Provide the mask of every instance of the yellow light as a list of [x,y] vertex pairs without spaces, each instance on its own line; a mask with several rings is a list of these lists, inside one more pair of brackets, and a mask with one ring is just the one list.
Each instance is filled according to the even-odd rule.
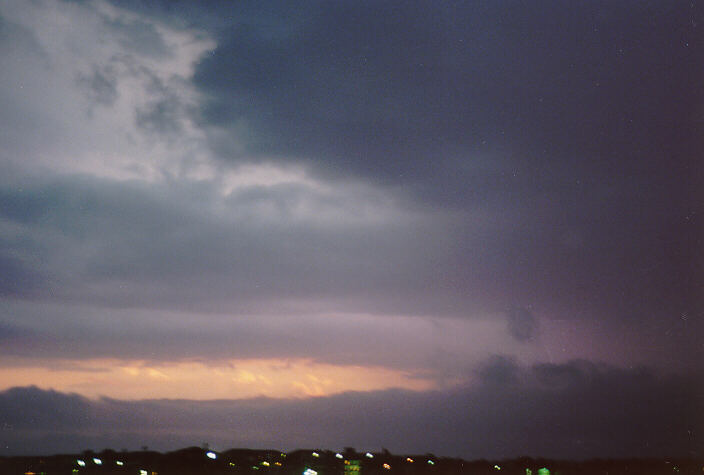
[[271,466],[270,465],[270,463],[266,461],[265,461],[260,464],[267,467]]
[[392,467],[387,463],[384,463],[383,466],[383,468],[388,470]]
[[412,463],[415,461],[411,458],[409,456],[406,460],[407,462]]

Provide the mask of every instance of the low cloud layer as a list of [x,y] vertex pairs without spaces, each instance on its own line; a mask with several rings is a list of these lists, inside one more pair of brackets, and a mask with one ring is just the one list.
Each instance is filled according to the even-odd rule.
[[0,393],[0,417],[3,454],[41,453],[124,447],[132,450],[144,444],[161,451],[206,442],[218,449],[246,446],[288,449],[310,447],[375,449],[385,447],[396,452],[414,452],[475,458],[513,457],[527,454],[558,457],[692,456],[702,450],[701,417],[701,379],[671,376],[663,377],[646,370],[625,370],[583,361],[510,368],[515,377],[495,377],[513,364],[496,358],[482,373],[482,383],[474,387],[440,392],[410,392],[395,390],[365,393],[347,393],[331,397],[296,400],[258,399],[201,402],[181,400],[122,401],[109,399],[90,400],[79,396],[41,390],[34,387],[15,388]]

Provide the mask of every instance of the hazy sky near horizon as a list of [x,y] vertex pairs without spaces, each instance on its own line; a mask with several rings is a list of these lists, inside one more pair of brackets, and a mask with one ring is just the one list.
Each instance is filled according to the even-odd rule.
[[[72,449],[70,445],[107,443],[140,446],[139,436],[163,449],[212,435],[221,445],[366,445],[468,456],[509,455],[596,456],[622,446],[622,455],[694,451],[702,446],[702,426],[695,410],[704,368],[702,249],[704,110],[704,13],[697,2],[641,1],[597,2],[260,2],[0,1],[0,392],[0,454]],[[114,425],[115,405],[158,406],[164,420],[135,420],[141,431]],[[43,422],[31,427],[13,419],[18,414],[65,414],[66,425]],[[372,417],[355,430],[352,416],[367,404],[388,426],[375,434]],[[511,420],[523,430],[551,420],[554,424],[534,441],[512,435]],[[423,423],[437,428],[423,437],[408,428],[410,413],[424,406]],[[502,423],[507,430],[485,441],[465,435]],[[288,421],[313,427],[305,437],[281,429]],[[178,415],[189,406],[208,413],[201,423]],[[235,423],[238,435],[229,439],[218,419]],[[330,422],[319,422],[309,412],[323,406]],[[654,440],[639,439],[652,427],[661,432]],[[608,432],[617,419],[630,429]],[[580,415],[574,406],[575,393],[583,402]],[[98,419],[87,425],[80,411]]]

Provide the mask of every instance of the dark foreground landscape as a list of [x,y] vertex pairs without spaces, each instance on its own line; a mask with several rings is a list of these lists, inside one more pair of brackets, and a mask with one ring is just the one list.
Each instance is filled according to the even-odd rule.
[[396,455],[386,451],[369,453],[347,448],[341,452],[322,450],[298,450],[286,453],[275,450],[232,449],[220,452],[195,447],[164,453],[146,450],[134,452],[106,450],[99,452],[85,451],[79,454],[67,454],[47,456],[21,456],[0,458],[0,475],[62,475],[66,474],[101,475],[117,474],[144,475],[180,475],[262,474],[266,473],[310,475],[343,474],[452,474],[456,473],[479,474],[565,475],[572,474],[685,474],[704,473],[704,459],[636,459],[572,461],[524,458],[496,461],[479,460],[471,461],[454,458],[436,457],[432,454],[412,454]]

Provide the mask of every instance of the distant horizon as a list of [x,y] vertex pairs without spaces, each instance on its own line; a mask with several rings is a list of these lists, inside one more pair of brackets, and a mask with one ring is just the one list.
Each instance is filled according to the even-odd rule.
[[[335,395],[292,399],[258,397],[239,400],[146,399],[142,400],[92,399],[31,386],[13,388],[0,392],[0,409],[6,414],[0,434],[0,455],[37,454],[125,448],[132,450],[145,446],[161,452],[208,443],[211,450],[223,450],[227,447],[276,448],[287,451],[300,447],[354,447],[364,451],[386,448],[395,453],[432,453],[438,456],[468,459],[506,459],[524,456],[571,460],[602,458],[696,457],[701,454],[691,434],[673,434],[666,424],[652,433],[642,434],[642,427],[657,427],[648,417],[654,410],[655,401],[670,400],[669,406],[658,405],[662,417],[677,423],[694,423],[689,418],[699,401],[688,399],[691,387],[701,381],[701,377],[666,377],[611,368],[585,368],[574,386],[559,388],[513,382],[501,393],[497,393],[496,382],[487,378],[480,388],[456,388],[442,392],[411,391],[398,389],[368,392],[348,392]],[[478,404],[487,398],[495,398],[494,415],[481,417],[462,415],[463,408]],[[625,408],[608,394],[618,393],[624,398],[649,393],[649,402],[639,407]],[[548,420],[523,415],[525,405],[543,413],[552,412]],[[576,416],[569,411],[574,403],[600,401],[587,407]],[[261,435],[255,439],[249,438],[240,428],[256,427]],[[439,443],[434,434],[452,435],[454,441]],[[562,429],[569,425],[577,436],[565,437]],[[521,373],[541,371],[545,368],[522,368]],[[629,444],[614,445],[616,439],[634,441]],[[625,385],[620,381],[624,376],[635,380]],[[575,367],[550,368],[559,373]],[[523,442],[526,435],[533,441],[532,446]],[[507,368],[491,369],[501,375]],[[448,410],[453,411],[453,419],[448,419]]]
[[348,454],[348,449],[352,449],[354,455],[362,460],[367,458],[366,454],[370,452],[376,459],[380,456],[403,457],[414,457],[413,462],[432,460],[436,461],[449,460],[460,460],[471,463],[483,462],[490,463],[526,460],[541,461],[569,462],[576,463],[600,461],[608,462],[612,461],[617,462],[634,460],[639,461],[687,461],[704,462],[704,456],[691,456],[671,457],[667,456],[621,457],[606,458],[602,457],[595,457],[579,459],[565,459],[549,457],[525,455],[503,458],[478,458],[468,459],[456,456],[444,456],[429,452],[396,452],[388,451],[384,448],[375,450],[359,449],[352,447],[333,448],[321,447],[300,447],[286,450],[274,448],[233,447],[218,449],[196,445],[192,445],[171,449],[159,450],[144,446],[135,450],[106,448],[99,450],[87,449],[73,452],[9,455],[0,455],[0,458],[63,457],[73,457],[77,458],[96,455],[103,456],[112,454],[119,459],[122,454],[156,453],[166,455],[195,450],[202,452],[206,457],[208,452],[215,453],[218,457],[232,452],[257,452],[278,453],[286,455],[319,453],[323,457],[331,458],[339,455]]

